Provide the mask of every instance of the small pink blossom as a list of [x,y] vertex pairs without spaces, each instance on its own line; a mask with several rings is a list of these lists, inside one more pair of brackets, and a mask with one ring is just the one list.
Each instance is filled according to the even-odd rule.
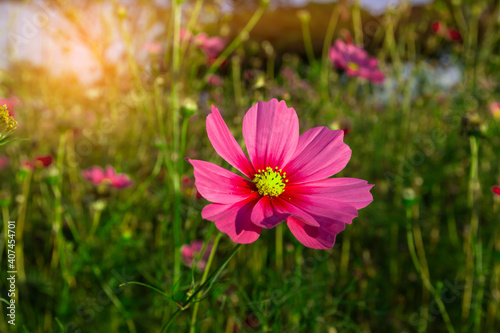
[[358,76],[378,84],[385,82],[385,76],[383,72],[378,69],[378,60],[373,57],[369,57],[366,51],[360,47],[352,44],[346,44],[341,40],[337,40],[334,45],[330,48],[329,55],[330,59],[337,68],[344,69],[349,76]]
[[460,41],[462,38],[461,34],[459,33],[457,29],[451,28],[447,28],[447,26],[442,22],[437,21],[432,24],[432,28],[435,33],[446,39],[456,41]]
[[448,30],[448,34],[451,40],[458,41],[460,41],[462,38],[461,34],[455,29],[451,28]]
[[15,117],[15,113],[14,113],[16,105],[19,103],[19,99],[16,97],[11,97],[7,98],[0,98],[0,106],[6,105],[9,112],[9,114],[11,117]]
[[490,112],[492,116],[496,119],[500,120],[500,102],[496,101],[495,101],[491,103],[489,109],[490,107]]
[[208,37],[204,32],[196,36],[196,40],[200,47],[208,58],[210,62],[216,61],[215,60],[225,48],[227,43],[225,39],[220,37]]
[[440,32],[443,28],[443,24],[441,22],[437,21],[433,23],[432,26],[433,31],[436,33]]
[[53,160],[52,161],[52,156],[49,155],[45,156],[41,156],[37,157],[33,160],[24,162],[24,166],[32,171],[33,171],[38,168],[41,169],[41,168],[45,168],[51,165]]
[[187,41],[185,42],[190,43],[195,37],[192,33],[187,30],[188,29],[181,28],[180,33],[180,41],[182,42]]
[[163,47],[160,43],[156,42],[149,42],[145,44],[145,48],[148,53],[153,55],[157,55],[162,53],[163,51]]
[[222,86],[224,82],[223,78],[217,75],[213,74],[209,76],[207,82],[208,84],[215,87],[220,86]]
[[246,177],[240,176],[212,163],[199,160],[186,159],[194,166],[195,185],[202,196],[212,202],[203,209],[202,216],[205,220],[214,221],[217,228],[238,243],[252,243],[258,239],[262,228],[271,229],[285,220],[293,235],[305,246],[318,249],[332,248],[336,237],[358,214],[358,210],[368,205],[373,199],[370,190],[372,186],[364,180],[353,178],[329,178],[345,168],[351,156],[351,150],[343,141],[344,131],[319,127],[313,128],[299,135],[299,122],[295,109],[287,107],[286,102],[273,99],[268,102],[259,102],[248,110],[243,120],[243,136],[249,157],[247,157],[230,132],[218,109],[212,106],[212,112],[207,118],[206,123],[208,137],[217,153]]
[[7,166],[9,162],[9,160],[7,156],[0,156],[0,170],[4,169]]
[[108,184],[112,187],[119,189],[124,189],[134,184],[126,174],[117,174],[114,168],[108,165],[104,171],[101,167],[95,166],[83,171],[82,172],[83,177],[95,185],[98,185],[102,183]]
[[200,254],[203,248],[204,242],[197,240],[192,242],[188,245],[186,244],[181,247],[181,255],[182,261],[186,266],[192,267],[193,261],[197,261],[197,268],[200,270],[204,270],[211,253],[213,244],[209,243],[205,251],[200,258]]
[[[500,196],[500,187],[498,186],[494,186],[493,185],[492,190],[495,194]],[[499,185],[500,183],[500,178],[499,180]]]

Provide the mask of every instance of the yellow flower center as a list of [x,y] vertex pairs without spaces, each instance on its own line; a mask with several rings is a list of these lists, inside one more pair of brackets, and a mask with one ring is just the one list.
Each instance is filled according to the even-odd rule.
[[348,65],[349,68],[355,71],[359,70],[359,65],[353,62],[349,62]]
[[285,184],[289,181],[285,179],[286,177],[286,172],[282,173],[282,169],[268,167],[264,170],[258,170],[258,172],[254,177],[253,181],[256,185],[259,194],[265,196],[265,195],[272,196],[278,196],[285,191]]
[[13,132],[17,127],[17,121],[12,118],[9,114],[9,112],[6,105],[2,105],[4,106],[0,106],[0,139],[4,138]]

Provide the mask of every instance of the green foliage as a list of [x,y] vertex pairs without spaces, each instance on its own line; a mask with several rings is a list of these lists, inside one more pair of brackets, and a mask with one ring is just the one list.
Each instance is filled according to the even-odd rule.
[[[381,22],[402,21],[389,39],[387,22],[364,36],[381,42],[376,54],[388,80],[382,85],[374,85],[335,69],[329,61],[302,58],[298,55],[267,53],[243,33],[224,66],[222,57],[214,66],[194,44],[167,45],[161,57],[151,56],[148,67],[133,59],[120,63],[125,74],[109,75],[93,86],[82,85],[70,77],[53,78],[43,69],[16,62],[0,76],[0,91],[12,91],[22,102],[16,109],[17,130],[14,137],[29,139],[1,147],[10,163],[0,171],[0,204],[4,222],[17,221],[17,266],[23,249],[23,270],[17,269],[18,306],[16,312],[17,332],[158,332],[178,310],[170,327],[172,332],[188,332],[195,302],[201,302],[193,330],[201,332],[443,332],[448,329],[434,298],[440,297],[456,331],[496,331],[500,325],[498,293],[500,289],[500,199],[490,189],[499,182],[500,123],[489,114],[489,103],[500,98],[499,57],[485,58],[498,53],[498,7],[485,2],[481,18],[472,8],[476,2],[451,8],[439,0],[436,7],[426,6],[421,24],[428,30],[437,14],[451,27],[464,16],[468,29],[460,42],[432,34],[415,46],[415,32],[404,25],[405,11],[394,10],[381,17]],[[285,227],[281,265],[277,255],[276,229],[263,231],[257,243],[242,246],[207,289],[200,290],[203,272],[184,264],[176,274],[175,218],[180,219],[179,242],[185,245],[194,240],[213,241],[218,231],[199,214],[207,202],[197,197],[191,166],[183,157],[207,160],[230,169],[215,153],[206,135],[205,120],[212,104],[220,109],[237,142],[242,142],[241,123],[244,112],[258,100],[282,99],[297,111],[302,131],[317,126],[348,130],[345,141],[353,151],[348,167],[335,177],[356,177],[373,184],[374,203],[359,211],[359,217],[340,234],[333,249],[322,251],[304,248]],[[124,190],[92,186],[80,173],[93,165],[108,165],[131,176],[136,185]],[[223,234],[210,272],[219,267],[235,245]],[[40,155],[51,155],[55,161],[50,168],[25,168],[23,163]],[[461,78],[450,88],[441,83],[444,66],[459,68]],[[477,179],[471,176],[472,155],[469,135],[478,137]],[[473,291],[470,310],[466,316],[463,303],[471,273]],[[7,264],[5,227],[0,242],[2,272]],[[221,86],[207,85],[206,76],[210,71],[224,78]],[[406,225],[415,239],[416,265],[409,250]],[[9,328],[4,305],[0,313],[0,331]],[[126,21],[133,12],[120,7],[119,20]],[[178,68],[171,69],[173,52],[180,52]],[[0,301],[5,302],[6,281],[2,276]],[[473,217],[477,217],[477,233],[470,237]],[[483,39],[477,31],[488,31]],[[452,64],[438,64],[443,58]],[[335,31],[336,39],[345,32]],[[424,286],[427,277],[432,288]]]

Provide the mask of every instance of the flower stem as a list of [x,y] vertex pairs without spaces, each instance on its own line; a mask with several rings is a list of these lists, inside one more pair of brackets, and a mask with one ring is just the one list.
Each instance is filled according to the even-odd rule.
[[171,107],[173,146],[172,157],[177,165],[177,169],[172,176],[172,182],[174,193],[174,214],[173,227],[174,249],[174,281],[176,282],[180,278],[181,256],[180,250],[181,244],[181,219],[180,210],[181,202],[180,183],[179,164],[183,162],[180,155],[179,140],[180,142],[179,125],[180,114],[179,109],[179,88],[180,58],[180,36],[181,14],[181,1],[175,0],[172,3],[172,11],[174,28],[172,60],[172,77],[170,103]]
[[344,277],[348,275],[347,274],[349,263],[350,250],[351,236],[350,232],[344,232],[343,239],[341,255],[340,270],[340,275]]
[[237,251],[241,246],[241,244],[237,244],[233,249],[230,254],[226,257],[219,267],[209,276],[205,282],[200,285],[186,301],[179,305],[179,309],[174,313],[165,325],[162,330],[162,332],[166,332],[168,328],[172,323],[174,319],[178,316],[180,312],[186,309],[189,304],[193,302],[198,294],[208,286],[212,284],[217,278],[219,274],[224,268]]
[[239,56],[234,56],[231,61],[232,65],[233,91],[234,89],[235,101],[237,108],[241,107],[242,103],[242,97],[241,70],[241,60]]
[[18,275],[20,284],[25,284],[26,278],[24,267],[23,235],[24,231],[24,227],[29,199],[29,195],[32,175],[32,171],[29,171],[26,176],[23,183],[22,190],[22,197],[23,199],[19,206],[19,210],[18,214],[16,236],[17,236],[16,249],[17,255],[16,253],[18,268]]
[[315,62],[315,58],[313,48],[309,26],[309,22],[306,20],[301,20],[301,24],[303,37],[304,44],[308,60],[311,65]]
[[407,241],[410,254],[413,263],[415,268],[419,274],[422,280],[424,285],[434,297],[436,303],[444,321],[448,332],[453,333],[455,332],[449,316],[439,293],[432,285],[428,277],[424,274],[416,253],[415,248],[414,240],[412,230],[412,214],[411,207],[408,206],[406,209],[407,223],[406,222],[407,237]]
[[171,297],[166,294],[160,290],[154,287],[140,282],[134,281],[129,281],[131,282],[126,282],[119,285],[119,287],[124,287],[130,284],[133,284],[143,286],[148,288],[160,294],[166,298],[170,300],[175,302],[175,300]]
[[329,48],[332,43],[333,37],[335,31],[339,16],[340,12],[337,8],[339,7],[336,5],[332,12],[329,22],[324,40],[322,55],[322,65],[321,76],[320,81],[321,79],[322,94],[324,99],[328,99],[328,77],[330,72],[329,61]]
[[197,90],[202,90],[206,83],[209,76],[215,73],[215,72],[223,63],[232,52],[246,39],[247,39],[250,32],[260,19],[263,14],[267,8],[268,3],[262,0],[259,7],[250,19],[246,26],[242,29],[238,35],[229,45],[219,56],[210,67],[207,71],[204,78],[200,81],[200,85]]
[[478,185],[478,147],[477,138],[472,135],[469,137],[471,150],[471,163],[469,176],[468,195],[468,207],[471,212],[471,218],[469,230],[466,240],[465,248],[466,250],[466,269],[465,286],[462,307],[462,323],[464,326],[469,319],[472,299],[474,274],[475,271],[474,266],[474,256],[478,225],[478,216],[475,207],[475,192]]
[[283,267],[283,222],[276,227],[276,265],[277,271],[281,271]]
[[101,214],[101,210],[100,209],[96,209],[94,215],[90,232],[89,233],[89,238],[92,238],[94,235],[96,231],[99,224]]
[[353,6],[352,13],[353,28],[354,32],[355,42],[358,46],[362,46],[363,44],[362,19],[361,21],[360,6],[359,1],[355,1]]
[[[202,284],[206,281],[211,265],[213,261],[218,244],[222,235],[223,234],[219,232],[216,237],[206,266],[202,277],[201,284]],[[200,302],[196,302],[194,306],[191,320],[190,333],[194,333],[196,330],[196,320],[197,314],[199,307]]]

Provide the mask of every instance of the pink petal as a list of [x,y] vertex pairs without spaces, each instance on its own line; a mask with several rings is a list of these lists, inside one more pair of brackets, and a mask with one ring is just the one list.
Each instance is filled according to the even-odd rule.
[[496,186],[495,185],[492,189],[495,194],[500,195],[500,187]]
[[218,230],[227,234],[234,242],[243,244],[252,243],[260,237],[261,228],[251,222],[251,213],[260,195],[254,194],[247,199],[233,204],[210,204],[205,207],[202,212],[202,217],[207,220],[214,221]]
[[[336,200],[326,195],[312,194],[306,194],[307,189],[300,189],[301,185],[290,187],[287,196],[289,200],[294,206],[311,215],[316,223],[317,226],[317,220],[318,216],[324,217],[345,223],[351,223],[354,218],[358,216],[357,209],[348,203]],[[308,220],[302,220],[307,224],[313,224],[308,222]]]
[[385,80],[385,74],[381,71],[377,69],[369,68],[361,68],[359,71],[359,76],[364,78],[374,83],[379,84],[383,83]]
[[378,62],[377,58],[373,57],[370,57],[368,63],[368,64],[370,67],[374,67],[374,68],[378,67]]
[[191,249],[193,250],[195,254],[199,253],[203,248],[203,241],[197,240],[193,241],[192,241],[190,245],[191,245]]
[[288,217],[287,224],[290,230],[297,240],[307,247],[317,249],[331,249],[335,242],[336,235],[345,229],[345,224],[339,222],[333,223],[324,223],[320,220],[321,227],[315,227],[305,224],[301,221],[293,217]]
[[194,166],[195,185],[200,194],[206,199],[214,203],[229,204],[237,202],[245,199],[254,192],[255,187],[252,183],[242,177],[235,174],[219,166],[208,162],[198,160],[186,159]]
[[108,179],[111,181],[111,185],[114,187],[118,189],[123,189],[133,185],[133,181],[131,181],[127,175],[123,174],[119,174],[111,177]]
[[82,176],[89,181],[96,185],[97,185],[103,181],[104,177],[104,172],[101,167],[94,166],[87,170],[82,171]]
[[342,41],[338,40],[337,40],[336,44],[330,48],[329,53],[329,57],[330,59],[334,64],[337,68],[344,69],[347,67],[347,62],[346,58],[342,49],[345,49],[345,45]]
[[263,196],[256,204],[252,209],[251,218],[252,223],[260,227],[270,229],[274,227],[288,218],[288,214],[285,215],[277,213],[273,208],[273,202],[275,202],[275,199],[270,199],[269,196]]
[[116,173],[115,169],[111,166],[107,165],[109,166],[106,166],[105,173],[105,178],[111,179]]
[[225,160],[249,178],[252,178],[254,172],[252,166],[226,125],[218,109],[212,106],[212,113],[207,117],[206,124],[208,137],[217,153]]
[[319,181],[296,185],[291,185],[287,186],[287,190],[297,195],[303,195],[314,196],[315,200],[321,201],[325,198],[349,204],[358,210],[363,208],[373,201],[373,197],[369,190],[374,186],[369,184],[365,180],[353,178],[327,178]]
[[293,155],[299,139],[299,124],[297,115],[294,109],[287,107],[285,101],[278,102],[275,98],[268,102],[259,102],[250,108],[244,117],[243,122],[243,134],[248,153],[255,170],[264,169],[268,167],[274,168],[277,167],[282,168],[290,159]]
[[218,37],[211,37],[209,38],[199,38],[199,41],[202,43],[201,47],[202,49],[209,58],[217,58],[221,52],[225,49],[226,43],[225,39]]
[[291,184],[315,181],[329,177],[341,171],[347,164],[351,156],[351,150],[343,141],[344,130],[330,130],[325,127],[316,127],[305,132],[300,136],[296,151],[292,159],[286,167],[287,178]]
[[385,80],[385,75],[382,71],[378,70],[375,70],[370,77],[370,81],[374,83],[379,84],[383,83]]
[[304,223],[313,226],[318,227],[319,223],[315,220],[316,219],[303,209],[298,207],[294,202],[292,203],[292,196],[287,196],[287,192],[283,193],[278,199],[273,202],[273,206],[276,213],[281,215],[290,216],[300,220]]
[[194,255],[195,251],[188,245],[182,245],[181,248],[181,254],[184,259],[192,259]]
[[338,38],[335,42],[334,46],[337,52],[343,54],[347,54],[348,52],[348,46],[343,40],[339,39]]

